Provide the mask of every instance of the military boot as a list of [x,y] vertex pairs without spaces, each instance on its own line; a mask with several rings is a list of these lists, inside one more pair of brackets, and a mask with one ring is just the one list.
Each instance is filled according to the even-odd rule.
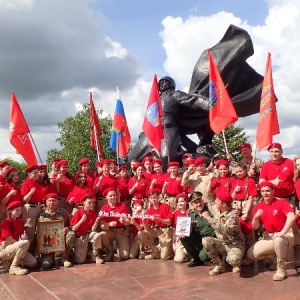
[[104,264],[104,260],[100,257],[100,253],[99,249],[97,250],[93,250],[92,255],[92,261],[95,261],[97,265],[98,264]]
[[209,271],[209,275],[212,276],[218,275],[225,272],[225,264],[224,262],[220,260],[221,261],[217,263],[219,264],[215,265],[215,267],[211,270]]
[[277,270],[275,274],[273,276],[273,280],[276,281],[281,281],[288,277],[287,274],[285,266],[285,260],[277,258]]
[[104,257],[104,261],[107,262],[109,262],[113,260],[114,256],[114,249],[111,245],[110,247],[108,247],[106,256]]

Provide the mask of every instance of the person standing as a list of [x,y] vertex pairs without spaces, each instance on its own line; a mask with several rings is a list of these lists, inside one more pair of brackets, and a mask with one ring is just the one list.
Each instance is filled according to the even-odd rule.
[[91,172],[90,169],[90,162],[88,158],[82,158],[81,160],[80,158],[79,164],[78,162],[80,168],[79,171],[85,173],[87,179],[87,183],[88,187],[92,190],[93,189],[94,179],[95,181],[95,176],[94,172]]
[[263,259],[276,260],[277,270],[273,277],[274,282],[284,280],[287,276],[285,265],[286,256],[288,250],[293,248],[294,244],[294,239],[292,229],[295,219],[295,215],[293,209],[286,200],[280,200],[275,197],[275,188],[272,182],[268,181],[265,181],[260,183],[259,187],[263,198],[263,201],[258,204],[254,207],[252,225],[254,229],[257,229],[262,222],[266,230],[263,239],[256,242],[247,252],[248,258],[252,260],[259,259],[257,260]]

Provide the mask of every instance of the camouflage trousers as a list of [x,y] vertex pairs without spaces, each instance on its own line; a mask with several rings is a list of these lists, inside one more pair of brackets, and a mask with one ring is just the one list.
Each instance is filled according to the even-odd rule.
[[294,244],[294,238],[293,233],[291,228],[285,235],[281,237],[276,237],[273,241],[272,237],[274,233],[265,232],[262,240],[257,241],[253,246],[248,249],[247,254],[248,258],[252,260],[259,260],[268,258],[268,256],[272,256],[275,254],[277,258],[284,260],[286,259],[286,255],[288,250],[293,248]]
[[91,243],[92,245],[93,252],[98,252],[102,247],[101,236],[102,235],[98,232],[93,231],[93,232],[88,233],[85,235],[79,236],[75,235],[75,246],[74,244],[75,250],[75,261],[80,264],[85,262],[88,249],[88,243]]
[[225,244],[223,243],[219,240],[215,238],[211,237],[204,237],[202,241],[203,245],[203,247],[205,250],[207,254],[213,261],[215,265],[220,265],[226,256],[226,261],[231,265],[234,267],[239,267],[241,264],[243,256],[245,252],[245,248],[244,245],[240,244]]
[[[140,231],[139,230],[138,237],[138,238],[142,246],[146,246],[151,249],[156,253],[160,253],[160,258],[164,260],[172,259],[174,255],[172,247],[173,233],[173,228],[169,227],[165,228],[157,227],[159,228],[150,228],[147,232],[146,230]],[[158,238],[159,242],[158,248],[155,243],[155,238]]]

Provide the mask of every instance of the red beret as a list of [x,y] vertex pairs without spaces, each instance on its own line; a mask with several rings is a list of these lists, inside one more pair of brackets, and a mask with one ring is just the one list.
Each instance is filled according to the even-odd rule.
[[134,199],[143,199],[144,198],[142,194],[135,194]]
[[0,161],[0,167],[2,168],[7,165],[8,165],[10,164],[6,161],[2,161],[1,163]]
[[6,209],[9,210],[11,210],[18,207],[22,207],[22,203],[19,201],[13,201],[9,203]]
[[243,148],[247,148],[251,149],[251,145],[248,143],[242,143],[239,147],[240,152]]
[[279,143],[275,142],[275,143],[270,144],[267,149],[269,152],[270,149],[277,148],[282,150],[282,145]]
[[169,162],[167,166],[170,167],[178,167],[181,165],[177,162],[170,162],[170,164]]
[[99,162],[98,162],[94,165],[97,167],[102,167],[102,165],[101,161]]
[[105,159],[99,162],[102,164],[100,165],[101,167],[105,164],[109,164],[110,165],[111,164],[111,160],[109,159]]
[[9,167],[11,168],[7,169],[4,175],[5,178],[7,178],[9,174],[10,174],[15,171],[16,171],[18,170],[14,167]]
[[153,157],[149,156],[147,156],[143,158],[142,163],[145,163],[146,161],[153,162]]
[[50,193],[45,196],[45,200],[47,200],[51,198],[53,198],[57,200],[58,199],[58,195],[55,193]]
[[79,164],[78,162],[79,166],[81,166],[85,164],[89,164],[90,163],[88,158],[82,158],[81,160],[80,158]]
[[106,189],[103,193],[104,196],[106,197],[107,196],[109,192],[114,191],[116,192],[116,189],[114,187],[110,187]]
[[178,201],[179,198],[182,197],[187,201],[188,201],[188,197],[186,193],[182,192],[184,193],[180,193],[176,195],[176,200]]
[[218,161],[216,165],[217,169],[218,168],[222,165],[224,165],[229,166],[229,162],[226,160],[222,159]]
[[206,164],[205,158],[203,157],[198,157],[195,161],[195,166],[197,166],[201,164]]
[[62,167],[60,166],[68,165],[68,161],[66,160],[60,160],[57,165],[58,168]]
[[35,169],[39,170],[37,169],[39,169],[38,165],[30,165],[32,166],[27,166],[29,167],[25,168],[25,172],[28,173],[34,170]]
[[137,204],[143,206],[144,206],[144,201],[141,199],[137,199],[133,201],[132,206],[132,207]]
[[182,158],[188,158],[192,156],[190,153],[186,153],[182,155]]
[[274,187],[273,183],[272,183],[269,181],[264,181],[259,184],[259,189],[262,189],[263,187],[267,187],[266,186],[271,188],[274,189]]
[[52,159],[51,163],[53,164],[53,163],[61,161],[61,159],[59,158],[56,158]]
[[140,167],[144,168],[144,167],[143,163],[138,163],[134,165],[132,169],[134,171],[136,171],[138,167]]
[[220,192],[218,193],[217,193],[216,197],[223,202],[228,203],[232,203],[233,200],[231,194],[226,192]]
[[161,195],[159,194],[161,193],[159,189],[155,188],[151,189],[149,189],[147,193],[147,197],[148,197],[153,194]]
[[195,160],[193,159],[188,160],[186,162],[186,166],[194,165],[195,164]]
[[41,164],[42,165],[38,165],[38,169],[41,170],[47,170],[47,165]]
[[93,199],[93,202],[96,202],[96,199],[94,194],[92,193],[88,193],[84,194],[81,198],[82,203],[83,202],[87,199]]
[[123,170],[127,171],[128,170],[128,166],[127,165],[123,165],[119,167],[118,172],[119,172]]
[[152,161],[152,165],[156,164],[160,164],[162,167],[163,161],[161,159],[157,159]]

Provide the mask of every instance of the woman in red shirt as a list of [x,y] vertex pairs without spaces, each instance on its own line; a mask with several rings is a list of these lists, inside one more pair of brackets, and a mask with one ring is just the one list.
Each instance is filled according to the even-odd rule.
[[38,179],[37,181],[41,188],[43,195],[43,200],[45,196],[50,193],[54,193],[55,191],[55,185],[52,183],[51,183],[47,173],[47,165],[39,165],[38,168]]
[[[22,212],[22,203],[19,201],[13,201],[7,206],[8,216],[1,224],[0,245],[0,258],[3,262],[4,267],[8,268],[10,264],[9,271],[9,275],[23,275],[28,274],[28,270],[20,267],[21,264],[27,266],[32,267],[36,266],[37,262],[36,258],[34,256],[27,252],[29,248],[30,244],[28,237],[24,229],[24,224],[20,216]],[[11,259],[12,261],[11,266],[10,263]]]
[[118,179],[118,183],[120,195],[120,202],[124,202],[126,205],[129,211],[131,211],[131,196],[129,193],[128,184],[130,177],[129,179],[128,171],[128,167],[125,165],[119,167],[118,173],[119,175],[117,179]]

